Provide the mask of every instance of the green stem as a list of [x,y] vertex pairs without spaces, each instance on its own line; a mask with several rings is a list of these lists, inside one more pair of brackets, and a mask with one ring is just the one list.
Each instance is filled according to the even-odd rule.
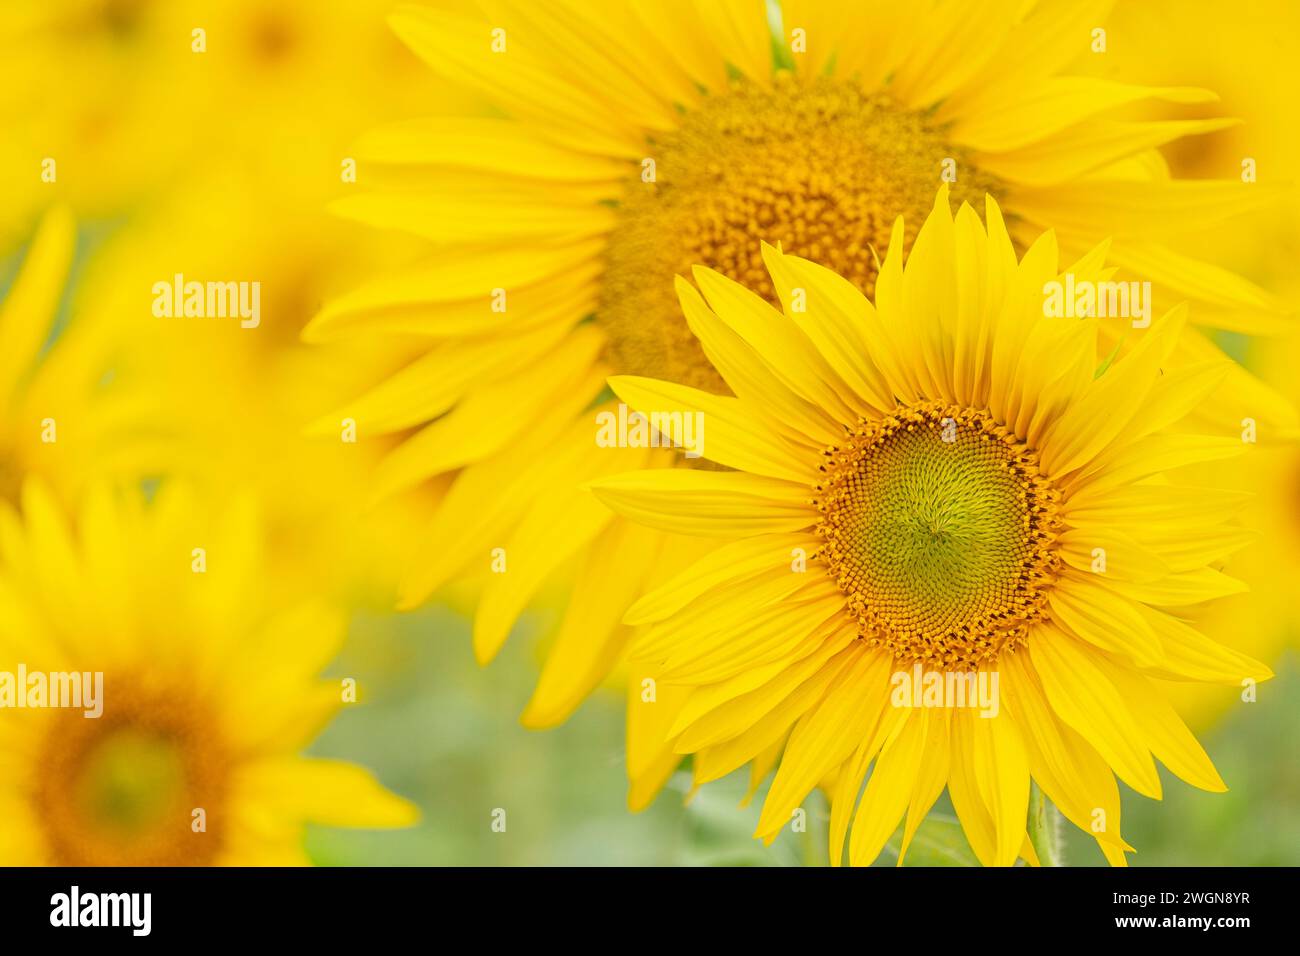
[[1062,852],[1061,821],[1060,813],[1046,797],[1036,783],[1031,781],[1031,787],[1028,816],[1028,832],[1030,840],[1042,866],[1047,867],[1058,867],[1064,864]]

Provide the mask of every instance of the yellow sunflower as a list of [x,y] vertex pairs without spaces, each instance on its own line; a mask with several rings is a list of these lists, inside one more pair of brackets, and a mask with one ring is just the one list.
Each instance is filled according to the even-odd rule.
[[[458,475],[412,560],[402,605],[415,606],[448,582],[472,573],[486,578],[473,633],[478,657],[490,661],[543,581],[565,575],[573,593],[525,722],[540,727],[562,721],[620,658],[631,631],[619,623],[625,592],[669,575],[701,547],[627,528],[575,488],[609,461],[592,450],[590,409],[609,374],[642,374],[719,391],[723,383],[682,320],[671,292],[673,278],[699,262],[774,298],[756,243],[760,238],[830,267],[870,295],[895,217],[923,218],[941,181],[963,200],[1000,199],[1014,245],[1022,249],[1049,224],[1067,256],[1080,257],[1107,236],[1121,278],[1151,280],[1153,302],[1196,301],[1195,320],[1251,331],[1277,326],[1286,306],[1248,281],[1166,246],[1188,222],[1222,223],[1268,202],[1269,194],[1236,181],[1187,183],[1170,179],[1155,148],[1161,143],[1222,128],[1230,119],[1121,122],[1114,112],[1133,102],[1198,103],[1214,96],[1197,88],[1141,86],[1073,73],[1072,62],[1104,54],[1106,3],[868,3],[788,2],[774,30],[762,0],[566,3],[545,7],[521,3],[463,4],[460,12],[403,6],[391,19],[398,34],[436,71],[496,105],[499,116],[425,118],[377,129],[357,144],[361,191],[338,202],[340,212],[370,225],[409,232],[436,244],[430,256],[330,302],[306,331],[312,342],[346,342],[390,336],[424,344],[424,354],[324,420],[354,417],[369,434],[413,431],[376,472],[376,494],[394,493],[449,471]],[[676,757],[653,742],[660,728],[637,726],[634,680],[629,731],[633,805],[641,804],[670,771]],[[1213,410],[1223,415],[1285,421],[1286,404],[1229,367]],[[1190,335],[1178,341],[1179,361],[1211,361],[1218,354],[1208,340]],[[1099,329],[1109,348],[1128,349],[1121,322]],[[502,573],[489,573],[496,553],[506,556]]]
[[678,691],[673,709],[652,702],[677,752],[693,754],[697,785],[752,761],[780,759],[755,835],[772,841],[811,790],[826,780],[832,793],[831,860],[840,863],[846,836],[850,863],[869,865],[905,817],[903,848],[945,786],[974,852],[986,866],[1038,858],[1025,829],[1032,781],[1118,865],[1125,860],[1115,776],[1148,797],[1162,795],[1154,759],[1202,790],[1226,789],[1210,760],[1151,678],[1237,683],[1271,676],[1267,668],[1204,637],[1178,617],[1178,609],[1241,590],[1214,566],[1250,540],[1232,521],[1234,496],[1206,489],[1171,486],[1163,474],[1173,467],[1237,454],[1241,439],[1179,428],[1228,371],[1220,361],[1173,369],[1168,363],[1185,323],[1185,306],[1154,320],[1127,353],[1115,359],[1099,349],[1101,320],[1045,317],[1044,287],[1066,272],[1089,282],[1104,274],[1099,251],[1060,271],[1055,236],[1046,233],[1019,260],[996,202],[986,201],[987,229],[966,203],[954,218],[944,189],[907,255],[902,219],[894,227],[871,301],[831,270],[765,245],[761,250],[784,315],[760,295],[708,268],[677,284],[686,320],[731,395],[635,376],[611,378],[615,393],[644,414],[703,415],[702,456],[729,471],[685,468],[638,472],[595,481],[596,494],[622,515],[665,531],[718,538],[718,550],[633,606],[625,620],[646,626],[632,654]]
[[[202,500],[168,486],[147,506],[135,493],[116,495],[99,486],[89,491],[74,531],[43,484],[28,482],[22,496],[22,517],[6,504],[0,512],[0,799],[0,859],[7,865],[114,865],[295,864],[307,862],[300,843],[305,822],[354,827],[393,827],[413,824],[417,814],[412,804],[385,791],[364,768],[343,762],[303,757],[301,752],[345,702],[345,687],[317,676],[342,644],[344,616],[320,604],[278,609],[260,563],[256,514],[245,504],[207,514]],[[80,705],[55,707],[56,675],[85,675],[74,696],[65,678],[60,700]]]

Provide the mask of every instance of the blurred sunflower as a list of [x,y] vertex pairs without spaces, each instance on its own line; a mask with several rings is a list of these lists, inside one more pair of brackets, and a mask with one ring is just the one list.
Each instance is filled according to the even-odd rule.
[[[343,0],[71,0],[12,0],[0,5],[0,44],[8,82],[0,92],[6,135],[0,147],[0,172],[7,184],[5,213],[0,217],[0,251],[30,227],[30,220],[53,198],[67,202],[82,221],[121,215],[219,157],[238,155],[251,176],[274,181],[281,191],[305,198],[321,183],[338,185],[344,148],[366,124],[410,114],[415,105],[440,96],[430,76],[386,28],[383,6]],[[195,31],[203,31],[200,53]]]
[[[60,310],[62,289],[54,285],[47,324],[26,323],[19,333],[50,369],[47,386],[24,405],[0,406],[24,416],[11,453],[0,443],[0,484],[16,490],[22,472],[35,469],[62,488],[81,480],[90,450],[100,471],[110,466],[127,478],[180,475],[211,492],[237,485],[258,495],[266,506],[270,538],[286,571],[281,583],[299,594],[331,592],[391,607],[402,532],[426,513],[436,494],[365,509],[369,478],[383,443],[362,446],[341,441],[345,423],[334,422],[332,443],[306,439],[301,426],[342,395],[391,370],[403,343],[382,343],[373,348],[306,349],[297,336],[334,282],[355,283],[375,255],[403,259],[401,242],[378,243],[322,212],[323,204],[349,188],[347,144],[377,116],[405,115],[417,98],[457,109],[387,28],[381,9],[339,0],[291,0],[287,3],[129,0],[74,0],[52,5],[21,0],[0,10],[0,27],[11,84],[0,95],[8,129],[0,164],[14,188],[0,224],[0,246],[10,231],[20,235],[35,207],[57,196],[86,216],[115,218],[84,233],[79,285]],[[154,284],[179,274],[195,281],[245,281],[262,287],[262,326],[249,330],[204,319],[158,319],[151,311]],[[52,372],[55,365],[93,374],[95,402],[65,407],[83,392]],[[41,422],[51,416],[57,423],[59,443],[44,445]],[[57,179],[41,181],[41,165],[46,156],[57,160]],[[70,258],[75,240],[69,224],[62,241]],[[168,136],[156,136],[159,116],[167,117]],[[203,30],[204,51],[195,51],[195,30]]]
[[296,864],[308,862],[300,846],[305,822],[364,828],[410,826],[418,815],[412,804],[384,790],[367,771],[350,763],[302,757],[301,752],[343,704],[341,684],[317,677],[342,643],[344,617],[320,604],[278,608],[260,565],[257,517],[247,504],[206,515],[202,501],[168,486],[147,507],[137,494],[115,495],[99,485],[87,494],[75,533],[44,486],[29,481],[22,496],[22,517],[6,504],[0,507],[0,664],[6,672],[102,672],[102,715],[91,719],[80,709],[6,709],[0,713],[0,764],[4,769],[0,855],[6,865],[109,865]]
[[[832,779],[831,860],[839,864],[851,819],[850,863],[869,865],[905,816],[904,848],[945,785],[974,852],[986,866],[1038,858],[1025,830],[1031,779],[1119,866],[1125,862],[1115,775],[1147,797],[1162,795],[1153,757],[1202,790],[1225,790],[1210,760],[1150,678],[1227,682],[1271,677],[1267,668],[1202,636],[1177,616],[1177,608],[1239,592],[1240,585],[1213,567],[1250,540],[1230,519],[1240,502],[1228,493],[1170,486],[1163,474],[1173,467],[1239,454],[1241,440],[1193,433],[1178,427],[1227,373],[1223,361],[1173,369],[1167,364],[1185,324],[1185,306],[1158,318],[1126,355],[1110,362],[1099,348],[1099,321],[1044,318],[1043,286],[1058,277],[1058,248],[1048,232],[1019,261],[997,205],[988,199],[985,227],[966,203],[953,218],[945,188],[907,255],[902,219],[895,225],[871,302],[848,281],[817,265],[764,246],[763,255],[784,312],[715,271],[701,268],[677,286],[687,320],[732,396],[631,375],[610,379],[615,392],[636,409],[703,414],[708,426],[703,455],[732,471],[664,468],[595,481],[597,495],[622,515],[667,531],[722,539],[719,550],[631,608],[627,620],[649,625],[633,652],[688,695],[678,710],[661,717],[680,752],[693,754],[697,784],[776,751],[781,756],[755,835],[772,841],[813,787]],[[913,670],[1000,679],[1000,706],[982,711],[894,695],[895,675]],[[1103,273],[1100,250],[1065,271],[1094,280]]]
[[[301,329],[323,298],[357,277],[374,255],[393,251],[393,243],[359,243],[355,228],[246,179],[241,171],[219,166],[193,175],[103,241],[84,267],[76,296],[78,323],[103,335],[112,345],[115,389],[128,388],[141,397],[130,419],[149,434],[154,465],[144,476],[181,476],[216,498],[232,487],[256,495],[265,510],[269,542],[278,559],[281,587],[301,596],[332,594],[387,608],[392,606],[407,529],[427,518],[438,496],[429,489],[367,506],[371,477],[381,455],[396,439],[355,443],[343,419],[332,421],[328,440],[305,436],[303,427],[339,396],[410,357],[404,342],[393,340],[341,348],[308,348],[298,340]],[[177,273],[186,281],[244,282],[258,285],[259,316],[255,327],[242,327],[239,317],[157,317],[153,312],[155,282],[171,286]]]
[[[1209,0],[1152,0],[1115,9],[1114,26],[1135,41],[1115,48],[1114,55],[1091,66],[1145,81],[1161,76],[1178,83],[1194,78],[1211,86],[1220,97],[1219,102],[1176,106],[1179,119],[1238,117],[1242,122],[1202,136],[1173,142],[1162,149],[1173,175],[1190,178],[1239,177],[1248,171],[1260,184],[1290,186],[1252,221],[1253,229],[1235,232],[1230,243],[1220,245],[1212,227],[1189,229],[1173,243],[1180,252],[1215,247],[1225,265],[1294,299],[1300,298],[1300,275],[1293,266],[1300,255],[1300,191],[1296,190],[1292,159],[1300,150],[1300,129],[1294,121],[1294,90],[1300,83],[1300,7],[1288,0],[1263,0],[1232,8]],[[1247,467],[1204,466],[1189,470],[1184,480],[1250,492],[1242,520],[1259,532],[1258,543],[1232,560],[1230,571],[1251,586],[1251,593],[1195,611],[1195,624],[1221,642],[1271,663],[1300,639],[1300,620],[1290,595],[1300,568],[1300,509],[1295,489],[1300,482],[1300,433],[1260,427],[1250,448]],[[1300,356],[1300,338],[1243,341],[1222,332],[1218,338],[1247,368],[1294,403],[1300,404],[1295,372]],[[1168,689],[1193,727],[1206,726],[1242,700],[1242,690],[1180,683]],[[1151,118],[1149,110],[1134,106],[1139,118]]]
[[[762,0],[566,3],[544,9],[521,3],[464,4],[465,13],[404,6],[391,19],[396,31],[434,70],[494,104],[502,115],[486,118],[445,117],[401,123],[366,135],[356,151],[367,192],[339,201],[340,212],[371,225],[409,232],[439,244],[434,256],[331,302],[306,331],[312,342],[403,336],[425,342],[425,354],[325,419],[323,429],[348,414],[372,434],[420,429],[388,456],[376,475],[376,494],[392,493],[453,470],[459,475],[423,537],[404,588],[403,606],[412,607],[460,575],[486,575],[473,631],[477,656],[490,661],[537,590],[589,549],[570,579],[572,597],[524,722],[541,727],[562,721],[621,658],[631,631],[618,621],[628,592],[667,575],[701,548],[627,529],[576,488],[606,460],[592,453],[590,409],[609,373],[646,375],[718,390],[722,382],[681,318],[670,291],[673,277],[700,262],[773,298],[756,242],[761,238],[833,268],[864,293],[875,289],[878,255],[897,215],[921,219],[941,178],[964,200],[994,193],[1008,211],[1008,230],[1020,248],[1051,224],[1065,253],[1080,257],[1104,237],[1115,237],[1109,256],[1128,276],[1153,280],[1155,301],[1196,300],[1195,321],[1252,331],[1276,328],[1286,308],[1266,291],[1214,265],[1171,251],[1166,241],[1193,221],[1233,232],[1233,217],[1267,203],[1270,194],[1235,181],[1193,183],[1171,180],[1155,147],[1231,124],[1227,119],[1123,122],[1114,111],[1134,102],[1201,103],[1214,97],[1200,88],[1140,86],[1070,73],[1072,61],[1092,55],[1109,3],[988,2],[955,14],[943,4],[785,2],[777,42]],[[628,734],[634,806],[645,802],[676,762],[656,726],[639,726],[633,675]],[[1291,410],[1236,369],[1227,370],[1216,412],[1286,420]],[[1218,355],[1208,341],[1189,335],[1177,347],[1202,362]],[[485,574],[494,548],[508,555],[509,573]],[[1099,334],[1124,350],[1129,343],[1108,325]]]
[[[1179,119],[1219,119],[1231,116],[1241,121],[1201,136],[1172,141],[1161,150],[1173,176],[1191,179],[1240,178],[1244,173],[1275,189],[1275,200],[1252,219],[1252,229],[1235,231],[1231,243],[1223,245],[1219,261],[1255,280],[1276,283],[1293,300],[1300,292],[1293,264],[1300,253],[1300,199],[1290,161],[1300,147],[1300,131],[1294,121],[1294,90],[1300,82],[1300,7],[1289,0],[1259,0],[1233,8],[1211,0],[1152,0],[1148,3],[1119,5],[1113,13],[1114,28],[1134,41],[1116,47],[1112,55],[1087,64],[1101,75],[1126,75],[1141,83],[1161,76],[1174,83],[1192,80],[1210,86],[1219,97],[1215,102],[1172,106]],[[1211,225],[1194,226],[1172,241],[1179,251],[1190,252],[1217,238]],[[1138,118],[1151,119],[1151,110],[1137,104],[1131,108]]]
[[[1240,463],[1210,462],[1181,469],[1174,478],[1179,483],[1229,489],[1245,499],[1240,522],[1255,533],[1255,544],[1227,560],[1223,568],[1249,586],[1249,592],[1207,605],[1188,608],[1183,616],[1216,641],[1274,665],[1289,648],[1300,647],[1300,618],[1293,595],[1300,565],[1300,446],[1296,436],[1264,436],[1246,445],[1248,458]],[[1258,700],[1260,691],[1252,686],[1216,687],[1192,683],[1174,683],[1165,690],[1194,729],[1208,728],[1237,705]],[[1254,343],[1247,353],[1251,369],[1300,404],[1300,390],[1294,373],[1300,362],[1300,337]]]

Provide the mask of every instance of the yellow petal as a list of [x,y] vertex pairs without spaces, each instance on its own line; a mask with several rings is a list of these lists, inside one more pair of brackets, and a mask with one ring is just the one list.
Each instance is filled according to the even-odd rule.
[[799,483],[813,481],[820,463],[814,455],[792,446],[775,433],[739,399],[712,395],[694,388],[637,376],[614,376],[609,379],[609,387],[633,409],[643,415],[653,432],[657,423],[663,423],[658,431],[664,444],[683,449],[687,455],[706,459],[738,470]]
[[[786,313],[815,345],[841,378],[871,407],[879,411],[892,409],[895,403],[892,391],[881,373],[870,361],[874,346],[866,333],[876,318],[870,302],[853,284],[830,270],[801,258],[785,255],[764,242],[762,249],[764,260]],[[797,289],[803,300],[796,304],[794,297]]]
[[950,134],[954,141],[975,149],[991,152],[1007,152],[1044,139],[1099,113],[1146,99],[1156,99],[1185,104],[1212,102],[1217,98],[1207,91],[1191,88],[1161,88],[1130,85],[1104,79],[1078,76],[1058,76],[1045,79],[1031,88],[1021,88],[1016,99],[1002,102],[996,111],[973,113],[956,120]]
[[1014,719],[1003,710],[994,716],[980,715],[971,721],[973,750],[971,764],[985,804],[989,810],[995,832],[994,865],[1013,866],[1024,840],[1029,793],[1029,761]]
[[1180,778],[1201,789],[1213,792],[1225,792],[1227,788],[1204,750],[1172,707],[1148,679],[1122,666],[1101,662],[1102,669],[1124,696],[1155,757]]
[[662,534],[618,519],[595,540],[572,587],[568,607],[542,669],[536,689],[520,720],[529,728],[547,728],[563,722],[608,673],[631,638],[631,630],[620,622],[625,610],[638,593],[662,546]]
[[[474,621],[473,640],[476,656],[481,664],[490,661],[504,643],[518,616],[548,576],[567,559],[584,547],[609,523],[612,517],[591,492],[579,486],[559,482],[540,491],[523,519],[502,545],[505,572],[489,574]],[[593,451],[604,453],[605,461],[598,463],[594,457],[590,463],[596,471],[619,467],[615,462],[628,460],[611,454],[614,449],[597,449]]]
[[854,817],[849,849],[851,866],[869,866],[879,854],[885,843],[895,830],[908,805],[924,757],[927,738],[927,711],[909,709],[909,714],[899,734],[878,756]]
[[1239,685],[1244,679],[1264,680],[1272,677],[1273,673],[1268,667],[1244,654],[1217,643],[1186,622],[1159,610],[1138,604],[1139,611],[1144,615],[1160,641],[1162,653],[1158,664],[1151,672],[1177,680],[1212,681]]
[[1097,656],[1088,652],[1073,638],[1053,628],[1045,628],[1032,636],[1028,644],[1030,657],[1054,712],[1068,725],[1090,742],[1123,779],[1138,792],[1159,800],[1161,791],[1160,782],[1142,734],[1123,698],[1097,662]]
[[856,421],[856,410],[842,397],[852,393],[816,348],[789,320],[754,292],[713,270],[698,266],[693,269],[693,275],[712,311],[729,327],[746,341],[790,391],[825,411],[838,422]]
[[746,535],[793,532],[813,526],[817,514],[808,503],[810,490],[790,482],[739,472],[718,472],[689,469],[673,469],[650,472],[633,472],[602,479],[590,485],[598,498],[616,512],[635,520],[670,532],[690,535],[734,537]]
[[754,536],[727,543],[717,548],[656,589],[644,595],[627,611],[623,622],[633,625],[648,623],[665,619],[683,609],[693,601],[730,581],[743,579],[750,574],[779,568],[792,571],[800,550],[805,560],[819,539],[806,534],[774,534]]
[[681,759],[672,749],[666,733],[690,691],[658,680],[652,669],[640,668],[629,670],[627,693],[626,739],[627,773],[629,781],[628,804],[630,810],[636,813],[650,805]]
[[238,785],[249,799],[263,804],[276,814],[294,819],[341,827],[388,828],[412,826],[419,820],[419,810],[414,804],[385,790],[368,770],[354,764],[333,760],[291,757],[262,760],[243,771]]
[[683,278],[677,277],[675,287],[689,328],[699,340],[708,359],[736,395],[784,426],[783,435],[789,440],[803,440],[809,447],[819,450],[836,441],[843,428],[823,409],[792,391],[774,372],[749,343],[708,308],[698,290]]
[[786,825],[793,810],[822,777],[841,763],[870,733],[878,718],[878,707],[866,703],[872,701],[888,701],[886,690],[892,656],[873,650],[864,650],[841,674],[823,696],[822,701],[797,724],[787,745],[785,756],[767,796],[755,836],[769,837]]
[[1161,647],[1154,632],[1132,602],[1119,597],[1089,578],[1079,574],[1072,574],[1059,581],[1050,594],[1049,600],[1053,615],[1068,632],[1102,650],[1118,654],[1142,664],[1152,664],[1161,659]]
[[635,126],[618,114],[618,107],[560,78],[553,66],[519,48],[520,37],[512,38],[508,29],[504,37],[507,53],[498,55],[491,49],[493,24],[438,10],[410,5],[398,8],[390,17],[390,24],[401,39],[432,68],[457,83],[470,84],[497,101],[512,114],[538,121],[558,133],[565,128],[586,131],[585,150],[617,156],[635,156],[642,143]]

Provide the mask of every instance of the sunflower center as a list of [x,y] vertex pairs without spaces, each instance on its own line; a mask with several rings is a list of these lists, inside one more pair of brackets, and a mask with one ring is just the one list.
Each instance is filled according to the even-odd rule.
[[865,640],[891,649],[898,658],[945,668],[972,668],[1023,642],[1030,623],[1041,615],[1059,561],[1053,549],[1057,526],[1057,493],[1037,470],[1036,457],[1019,439],[984,412],[936,403],[924,403],[899,410],[882,420],[860,422],[841,445],[828,449],[814,500],[823,517],[817,530],[824,542],[820,553],[843,592]]
[[125,838],[137,837],[147,832],[182,792],[184,787],[184,769],[180,752],[172,741],[162,735],[124,727],[105,738],[89,754],[76,785],[80,791],[76,798],[87,809],[89,819],[104,830],[118,832]]
[[686,115],[677,129],[651,138],[645,157],[654,162],[654,182],[644,182],[647,172],[630,183],[620,203],[618,223],[607,243],[607,258],[597,315],[610,334],[609,360],[617,372],[652,376],[725,393],[726,389],[685,324],[673,290],[674,275],[689,276],[692,265],[710,266],[776,303],[775,292],[761,258],[760,239],[831,268],[870,296],[874,290],[877,254],[882,260],[895,218],[923,222],[932,205],[946,158],[954,161],[958,178],[950,187],[956,200],[979,201],[993,182],[972,168],[922,114],[903,109],[883,94],[866,94],[850,83],[824,78],[808,81],[780,72],[769,89],[743,80]]
[[43,770],[32,797],[54,861],[60,865],[105,866],[201,865],[212,862],[220,846],[230,764],[204,708],[188,696],[115,679],[100,719],[87,719],[78,711],[53,712],[41,762]]

